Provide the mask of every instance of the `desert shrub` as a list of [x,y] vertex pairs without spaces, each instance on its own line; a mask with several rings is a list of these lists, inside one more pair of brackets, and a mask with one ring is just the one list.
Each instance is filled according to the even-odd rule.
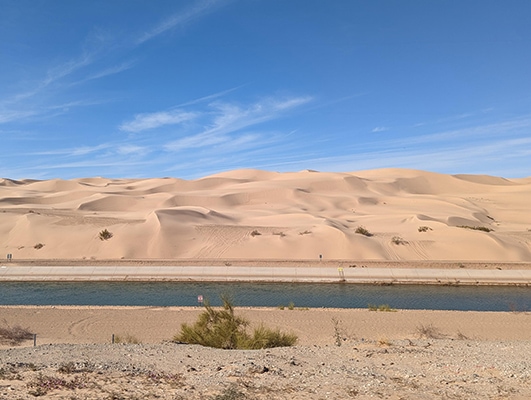
[[308,230],[304,230],[306,231],[299,232],[299,235],[304,235],[311,234],[312,232]]
[[287,235],[285,233],[281,231],[282,232],[273,232],[272,234],[277,236],[284,237]]
[[244,343],[243,348],[250,349],[258,349],[293,346],[297,342],[297,337],[296,335],[283,332],[278,329],[271,329],[261,325],[254,329],[253,333]]
[[396,312],[397,310],[393,308],[392,308],[387,304],[383,304],[379,305],[369,304],[368,307],[369,311],[373,311],[392,312]]
[[99,237],[101,241],[102,239],[102,241],[111,239],[113,237],[113,233],[112,233],[106,229],[105,229],[101,231],[100,230]]
[[365,228],[366,227],[360,226],[356,228],[355,233],[363,235],[369,237],[373,236],[374,235]]
[[223,304],[222,309],[214,309],[207,300],[205,303],[205,311],[200,314],[196,322],[192,326],[185,323],[181,325],[181,332],[174,337],[174,341],[200,345],[210,347],[226,349],[255,349],[276,347],[293,346],[298,338],[294,335],[283,333],[278,330],[272,330],[261,325],[250,335],[246,330],[249,324],[248,320],[240,316],[236,316],[232,302],[225,296],[221,296]]
[[433,229],[427,226],[419,226],[418,229],[419,232],[425,232],[430,231]]
[[417,327],[417,333],[420,338],[441,339],[446,337],[447,335],[443,334],[440,330],[440,329],[436,327],[432,324],[426,325],[421,324],[421,325]]
[[392,343],[389,339],[385,338],[380,338],[378,341],[378,346],[383,347],[387,347],[392,345]]
[[393,244],[398,245],[404,245],[408,243],[408,242],[399,236],[393,236],[392,240],[391,240]]
[[252,237],[257,236],[262,234],[257,230],[254,230],[251,232],[251,235]]
[[13,326],[9,326],[4,319],[5,327],[0,327],[0,343],[6,343],[10,345],[17,345],[26,340],[29,340],[33,338],[33,333],[27,328],[23,328],[18,325]]
[[43,248],[44,246],[44,244],[40,243],[38,243],[34,245],[34,249],[38,249],[36,250]]
[[295,306],[296,305],[292,302],[291,301],[288,305],[288,309],[290,310],[294,310]]
[[139,344],[141,343],[139,339],[134,336],[130,334],[127,334],[123,335],[115,335],[114,338],[114,343],[119,344]]
[[242,400],[246,398],[245,394],[234,384],[230,385],[230,386],[223,390],[223,392],[210,398],[212,400]]
[[494,230],[492,229],[487,227],[481,226],[468,226],[463,225],[457,227],[461,228],[475,230],[486,232],[490,232]]
[[334,338],[336,346],[340,347],[341,346],[344,339],[343,338],[342,329],[340,325],[341,321],[335,318],[331,318],[334,326]]

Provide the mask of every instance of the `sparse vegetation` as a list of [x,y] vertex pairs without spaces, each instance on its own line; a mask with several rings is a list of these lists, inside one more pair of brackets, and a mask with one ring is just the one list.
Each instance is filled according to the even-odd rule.
[[252,335],[247,333],[246,329],[249,325],[249,321],[242,317],[235,315],[233,304],[226,296],[221,296],[223,304],[222,309],[216,310],[206,300],[205,304],[205,311],[199,315],[198,319],[192,326],[185,323],[181,325],[181,332],[174,337],[174,341],[225,349],[258,349],[276,347],[292,346],[296,343],[297,339],[296,335],[284,333],[279,330],[274,330],[261,326],[255,328]]
[[285,233],[281,231],[282,232],[273,232],[272,234],[277,236],[284,237],[287,235]]
[[296,305],[292,302],[291,301],[288,305],[288,309],[290,310],[294,310],[295,306]]
[[28,385],[31,389],[29,393],[34,396],[37,397],[46,395],[49,391],[57,389],[68,389],[72,390],[86,387],[85,379],[81,376],[77,376],[70,380],[65,379],[60,377],[50,376],[40,374],[32,381]]
[[389,339],[385,338],[380,338],[378,341],[378,346],[383,347],[387,347],[392,345],[391,341]]
[[355,233],[363,235],[369,237],[373,236],[373,234],[366,229],[366,228],[362,226],[358,226],[355,231]]
[[369,311],[373,311],[390,312],[396,312],[397,310],[393,308],[392,308],[387,304],[383,304],[379,305],[369,304],[368,307]]
[[44,244],[40,243],[38,243],[34,245],[34,249],[38,249],[36,250],[43,248],[44,246]]
[[341,325],[341,321],[337,319],[334,317],[332,320],[334,327],[334,337],[336,346],[340,347],[341,346],[344,339],[343,338],[343,334],[342,336],[343,331],[340,325]]
[[396,245],[404,245],[408,244],[408,242],[399,236],[393,236],[392,240],[390,241]]
[[113,237],[113,233],[112,233],[106,229],[100,231],[99,236],[100,240],[105,241],[110,239]]
[[29,340],[33,338],[33,334],[28,328],[24,328],[18,325],[11,326],[4,320],[5,327],[0,327],[0,343],[5,343],[11,345],[18,345],[24,341]]
[[443,334],[440,330],[440,329],[436,327],[432,324],[426,325],[421,324],[421,325],[417,327],[417,333],[420,338],[437,339],[442,339],[446,337],[448,335]]
[[418,231],[421,232],[425,232],[430,231],[433,229],[427,226],[419,226]]
[[308,230],[304,230],[306,231],[299,232],[299,235],[304,235],[311,234],[312,232]]
[[124,334],[126,335],[115,335],[114,338],[114,343],[119,344],[140,344],[141,342],[140,340],[133,335],[129,334]]
[[174,387],[179,387],[183,386],[184,378],[182,374],[174,373],[170,373],[154,371],[149,371],[145,373],[145,376],[148,381],[157,385],[164,383]]
[[210,397],[211,400],[242,400],[246,397],[244,393],[234,384],[233,384],[224,389],[223,392],[217,395]]
[[254,230],[251,232],[251,235],[252,237],[257,236],[262,234],[257,230]]
[[486,232],[491,232],[494,230],[492,229],[487,227],[481,226],[472,226],[462,225],[457,227],[461,228],[475,230]]
[[460,331],[458,331],[456,337],[459,340],[466,340],[470,339],[469,337],[464,334]]

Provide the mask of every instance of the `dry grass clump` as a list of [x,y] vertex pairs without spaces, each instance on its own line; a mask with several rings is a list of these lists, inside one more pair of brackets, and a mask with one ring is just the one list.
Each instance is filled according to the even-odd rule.
[[390,241],[396,245],[404,245],[408,244],[408,242],[399,236],[393,236],[392,240]]
[[387,304],[383,304],[379,305],[369,304],[368,307],[369,311],[373,311],[390,312],[396,312],[397,310],[393,308],[392,308]]
[[114,343],[119,344],[140,344],[141,342],[140,340],[133,335],[129,334],[124,334],[126,335],[114,335]]
[[492,229],[487,227],[481,226],[466,226],[462,225],[464,226],[457,226],[460,228],[475,230],[486,232],[490,232],[495,230]]
[[419,226],[418,229],[419,232],[425,232],[430,231],[433,229],[427,226]]
[[9,326],[5,320],[4,321],[5,327],[0,327],[0,343],[5,343],[11,345],[18,345],[24,341],[29,340],[33,338],[33,334],[28,328],[24,328],[18,325],[13,326]]
[[417,327],[417,333],[420,338],[435,339],[442,339],[446,337],[447,337],[447,335],[441,332],[439,328],[435,327],[433,324],[425,325],[422,324]]
[[100,240],[104,241],[107,240],[111,239],[113,237],[113,233],[112,233],[106,229],[105,229],[101,231],[100,230],[99,236]]
[[234,383],[223,390],[221,393],[214,396],[210,397],[211,400],[242,400],[246,398],[246,397],[245,393],[240,390]]
[[174,337],[174,341],[192,344],[197,344],[209,347],[228,349],[258,349],[291,346],[295,344],[297,340],[297,335],[285,333],[278,330],[273,330],[262,325],[254,329],[253,333],[249,334],[246,330],[249,324],[248,320],[240,316],[235,316],[233,304],[227,297],[222,296],[223,305],[222,309],[216,310],[207,302],[205,302],[205,311],[199,315],[198,319],[192,326],[185,323],[181,325],[181,332]]
[[360,226],[356,228],[355,233],[363,235],[369,237],[373,236],[373,234],[364,227],[362,226]]

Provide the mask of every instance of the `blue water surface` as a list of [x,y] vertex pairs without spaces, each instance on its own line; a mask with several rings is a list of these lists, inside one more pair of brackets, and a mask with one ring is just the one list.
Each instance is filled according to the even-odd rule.
[[511,286],[447,286],[425,285],[399,285],[385,286],[338,283],[234,283],[182,282],[0,282],[0,305],[109,305],[132,306],[198,306],[198,296],[201,295],[213,305],[220,305],[220,294],[229,295],[236,306],[272,307],[287,306],[292,302],[296,307],[357,308],[365,308],[370,304],[378,305],[387,304],[394,308],[406,309],[461,310],[490,311],[531,311],[531,288]]

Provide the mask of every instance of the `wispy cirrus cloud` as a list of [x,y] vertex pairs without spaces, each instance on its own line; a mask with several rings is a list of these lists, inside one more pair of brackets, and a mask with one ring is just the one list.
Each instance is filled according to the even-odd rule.
[[77,85],[93,80],[104,78],[108,76],[114,75],[130,69],[134,67],[136,63],[136,61],[129,60],[131,61],[126,61],[121,63],[121,64],[109,67],[95,73],[91,74],[84,78],[72,84],[73,85]]
[[148,31],[143,33],[136,41],[136,44],[139,45],[167,32],[176,28],[181,27],[213,11],[217,7],[227,2],[223,0],[203,0],[201,1],[197,1],[194,5],[187,9],[178,13],[172,15],[158,24]]
[[313,98],[309,96],[296,97],[278,99],[270,98],[246,106],[242,106],[237,104],[217,101],[209,104],[208,109],[202,112],[203,120],[206,116],[207,121],[203,121],[203,128],[201,132],[191,134],[176,140],[170,142],[165,145],[165,149],[169,151],[179,151],[188,148],[194,148],[211,146],[229,140],[236,140],[230,136],[250,127],[275,119],[280,118],[291,110],[310,102]]
[[166,125],[173,125],[192,120],[197,117],[197,113],[193,112],[187,112],[180,110],[175,110],[171,111],[164,111],[152,113],[145,113],[137,114],[130,122],[125,122],[119,126],[119,130],[127,132],[136,133],[157,128]]

